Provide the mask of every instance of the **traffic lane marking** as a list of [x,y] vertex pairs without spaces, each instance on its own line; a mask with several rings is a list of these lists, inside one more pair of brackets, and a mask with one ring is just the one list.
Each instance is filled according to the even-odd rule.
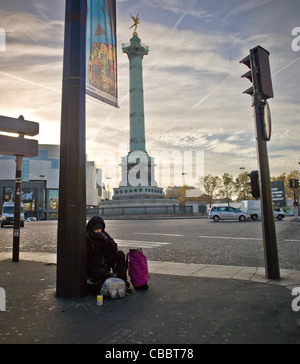
[[263,239],[261,238],[253,238],[237,237],[229,237],[213,236],[198,236],[199,238],[216,239],[222,239],[239,240],[251,240],[260,241]]
[[[197,236],[200,238],[215,239],[219,239],[236,240],[248,240],[261,241],[264,239],[262,238],[254,238],[236,237],[230,237],[206,236]],[[278,238],[277,240],[279,241],[288,242],[300,242],[300,240],[290,239],[283,239]]]
[[161,236],[179,237],[183,237],[185,235],[177,234],[171,234],[155,233],[146,233],[140,232],[136,232],[132,234],[139,235],[146,235]]
[[162,242],[151,242],[143,241],[125,240],[115,240],[118,245],[123,246],[129,247],[133,246],[137,246],[141,248],[147,248],[151,249],[157,247],[165,246],[166,245],[170,245],[170,243]]

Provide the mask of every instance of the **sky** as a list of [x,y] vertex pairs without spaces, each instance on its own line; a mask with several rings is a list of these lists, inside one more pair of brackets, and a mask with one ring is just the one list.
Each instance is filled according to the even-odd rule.
[[[204,152],[204,174],[223,175],[226,171],[236,177],[244,167],[248,172],[257,168],[256,146],[251,96],[241,94],[252,85],[248,80],[240,77],[249,69],[238,62],[248,55],[250,49],[260,45],[269,51],[275,98],[269,101],[272,118],[272,138],[268,145],[271,176],[277,176],[299,168],[300,112],[299,94],[300,82],[300,0],[117,0],[118,81],[119,109],[87,96],[86,139],[88,160],[94,160],[100,168],[105,164],[104,156],[109,156],[112,168],[117,168],[129,142],[129,63],[127,55],[122,52],[122,44],[129,42],[133,31],[128,29],[133,23],[130,16],[139,13],[141,23],[137,30],[142,42],[150,48],[150,53],[143,59],[146,138],[146,146],[149,154],[164,152]],[[40,133],[37,138],[41,144],[60,144],[61,102],[65,4],[65,0],[0,0],[0,114],[16,118],[22,114],[26,119],[40,123]]]

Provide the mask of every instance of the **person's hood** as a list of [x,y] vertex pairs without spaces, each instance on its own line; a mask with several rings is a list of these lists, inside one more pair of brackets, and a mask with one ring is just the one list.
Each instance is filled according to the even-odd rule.
[[90,231],[95,230],[97,225],[101,225],[102,231],[104,231],[106,226],[104,220],[99,216],[94,216],[94,217],[90,219],[87,225],[87,231]]

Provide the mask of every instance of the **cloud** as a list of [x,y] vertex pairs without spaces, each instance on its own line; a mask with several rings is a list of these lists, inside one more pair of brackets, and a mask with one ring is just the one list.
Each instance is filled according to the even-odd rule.
[[161,10],[165,10],[177,14],[192,15],[193,17],[202,18],[207,18],[209,15],[207,11],[202,9],[201,8],[201,4],[199,4],[199,1],[195,0],[187,0],[183,1],[179,0],[166,0],[162,1],[158,0],[144,0],[144,3],[152,7],[157,8]]
[[6,30],[8,41],[22,41],[23,46],[27,43],[35,43],[47,41],[51,44],[56,43],[63,43],[63,31],[64,22],[57,20],[52,20],[41,18],[39,16],[26,12],[12,12],[4,10],[1,10],[1,26]]
[[230,17],[240,16],[242,14],[247,14],[249,17],[249,12],[256,10],[270,4],[272,2],[274,2],[274,0],[253,0],[250,2],[251,1],[238,2],[234,1],[234,4],[231,0],[232,7],[231,5],[230,9],[225,17],[225,19],[226,19]]
[[[298,123],[299,107],[299,54],[291,50],[291,29],[297,25],[299,3],[293,1],[281,2],[274,0],[255,0],[249,2],[212,0],[208,2],[196,0],[140,0],[136,1],[118,0],[118,57],[120,109],[115,109],[87,96],[87,149],[90,159],[97,159],[102,150],[116,150],[120,143],[129,143],[129,60],[122,50],[122,43],[128,43],[132,33],[128,28],[131,24],[130,13],[140,12],[142,22],[138,29],[139,36],[150,48],[150,53],[143,60],[144,74],[145,116],[148,150],[205,150],[206,171],[219,175],[226,171],[237,174],[240,167],[257,168],[253,114],[251,106],[251,98],[241,93],[251,85],[240,76],[247,71],[239,62],[253,46],[260,44],[271,52],[271,66],[276,99],[270,101],[273,124],[273,136],[268,145],[272,172],[281,174],[283,169],[294,169],[293,155],[298,147],[299,133]],[[0,86],[3,91],[0,100],[1,114],[16,117],[21,114],[40,123],[41,131],[39,138],[43,143],[52,142],[58,143],[60,128],[64,18],[61,0],[53,2],[25,2],[35,6],[31,9],[23,3],[8,10],[14,2],[6,2],[6,10],[1,10],[1,26],[7,30],[7,52],[0,54]]]

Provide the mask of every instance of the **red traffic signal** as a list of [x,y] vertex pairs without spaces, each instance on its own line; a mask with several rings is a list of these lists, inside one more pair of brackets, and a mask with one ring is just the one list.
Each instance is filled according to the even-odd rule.
[[243,93],[252,95],[257,92],[261,93],[264,100],[274,97],[272,82],[271,72],[270,68],[269,57],[270,53],[266,50],[260,46],[258,46],[250,50],[250,55],[243,59],[240,63],[245,64],[251,70],[242,76],[242,78],[246,78],[250,80],[254,85]]

